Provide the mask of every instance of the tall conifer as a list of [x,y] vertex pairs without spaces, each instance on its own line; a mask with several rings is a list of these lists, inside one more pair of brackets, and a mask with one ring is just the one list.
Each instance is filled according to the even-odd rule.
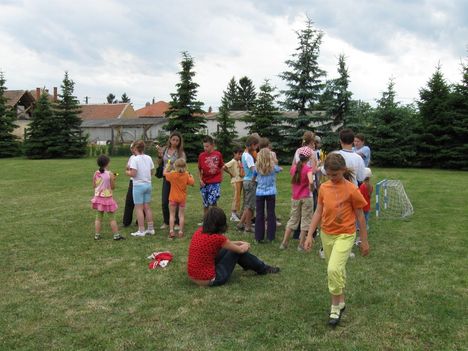
[[13,130],[17,127],[15,124],[16,114],[14,110],[9,107],[7,103],[7,99],[5,93],[7,89],[5,85],[6,81],[3,72],[0,71],[0,157],[10,157],[18,155],[18,144],[17,137],[13,135]]

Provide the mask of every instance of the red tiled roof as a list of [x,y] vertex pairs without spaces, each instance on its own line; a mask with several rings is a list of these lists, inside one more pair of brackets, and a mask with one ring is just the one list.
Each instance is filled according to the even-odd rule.
[[137,110],[135,112],[138,117],[165,117],[165,113],[168,109],[169,111],[170,104],[166,102],[162,101],[158,101],[158,102]]
[[113,119],[120,118],[122,114],[130,103],[118,103],[116,104],[88,104],[80,105],[81,112],[80,117],[84,120],[90,120]]

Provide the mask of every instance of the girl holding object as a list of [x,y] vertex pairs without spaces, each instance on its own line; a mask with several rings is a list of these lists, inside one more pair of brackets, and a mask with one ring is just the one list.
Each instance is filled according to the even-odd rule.
[[182,238],[184,234],[183,234],[185,219],[185,210],[187,194],[187,185],[194,186],[194,178],[187,171],[185,159],[179,158],[173,163],[174,170],[170,171],[171,167],[170,160],[163,174],[166,180],[170,183],[169,206],[170,216],[169,223],[170,231],[169,238],[171,239],[175,238],[175,230],[174,232],[175,219],[178,211],[179,227],[178,237]]
[[309,251],[313,245],[313,234],[318,226],[321,225],[321,238],[328,269],[328,286],[332,302],[329,320],[329,325],[336,326],[340,321],[341,316],[345,308],[345,297],[344,292],[346,277],[346,264],[354,243],[356,232],[356,219],[358,220],[361,230],[361,240],[360,251],[363,256],[369,255],[369,247],[363,209],[368,204],[357,187],[347,179],[352,179],[352,172],[346,166],[345,160],[340,153],[330,153],[325,160],[324,167],[329,180],[321,185],[319,193],[317,208],[312,218],[304,248]]
[[97,212],[95,220],[95,240],[101,239],[101,226],[104,213],[107,213],[109,218],[114,240],[126,239],[118,233],[118,227],[115,218],[115,212],[118,207],[113,198],[113,190],[115,187],[115,179],[116,175],[109,171],[108,167],[111,160],[105,155],[98,156],[97,163],[100,169],[95,172],[93,179],[93,185],[95,194],[92,200],[91,199],[92,206]]

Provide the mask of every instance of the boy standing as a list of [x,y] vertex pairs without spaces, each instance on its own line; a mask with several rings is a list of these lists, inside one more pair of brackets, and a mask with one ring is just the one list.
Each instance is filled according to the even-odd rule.
[[240,199],[242,191],[243,175],[243,170],[241,160],[243,149],[237,146],[233,151],[233,159],[224,165],[223,169],[230,175],[231,179],[231,183],[233,190],[233,194],[234,194],[232,203],[231,210],[232,211],[230,220],[232,221],[239,222],[240,220],[239,216],[240,204]]
[[364,161],[365,167],[369,167],[371,156],[371,152],[370,148],[366,145],[365,144],[365,137],[363,134],[359,133],[355,135],[354,140],[354,150],[358,155],[362,157],[363,161]]
[[244,196],[243,208],[244,208],[240,223],[238,224],[237,229],[247,232],[253,233],[252,226],[252,218],[255,210],[256,198],[256,182],[254,181],[255,161],[252,155],[257,148],[259,141],[255,136],[249,136],[246,141],[246,148],[241,159],[244,172],[243,184]]
[[213,138],[209,136],[205,136],[203,140],[203,145],[204,151],[199,155],[198,162],[200,185],[200,192],[201,192],[205,215],[210,206],[216,206],[220,195],[220,184],[222,181],[222,171],[224,164],[222,154],[218,151],[214,149],[214,142]]

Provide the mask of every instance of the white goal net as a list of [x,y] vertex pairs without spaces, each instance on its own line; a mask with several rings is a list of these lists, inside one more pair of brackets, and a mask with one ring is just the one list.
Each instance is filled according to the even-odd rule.
[[411,216],[414,212],[413,207],[405,191],[402,183],[398,180],[390,180],[384,179],[376,184],[376,217],[384,219],[402,219]]

